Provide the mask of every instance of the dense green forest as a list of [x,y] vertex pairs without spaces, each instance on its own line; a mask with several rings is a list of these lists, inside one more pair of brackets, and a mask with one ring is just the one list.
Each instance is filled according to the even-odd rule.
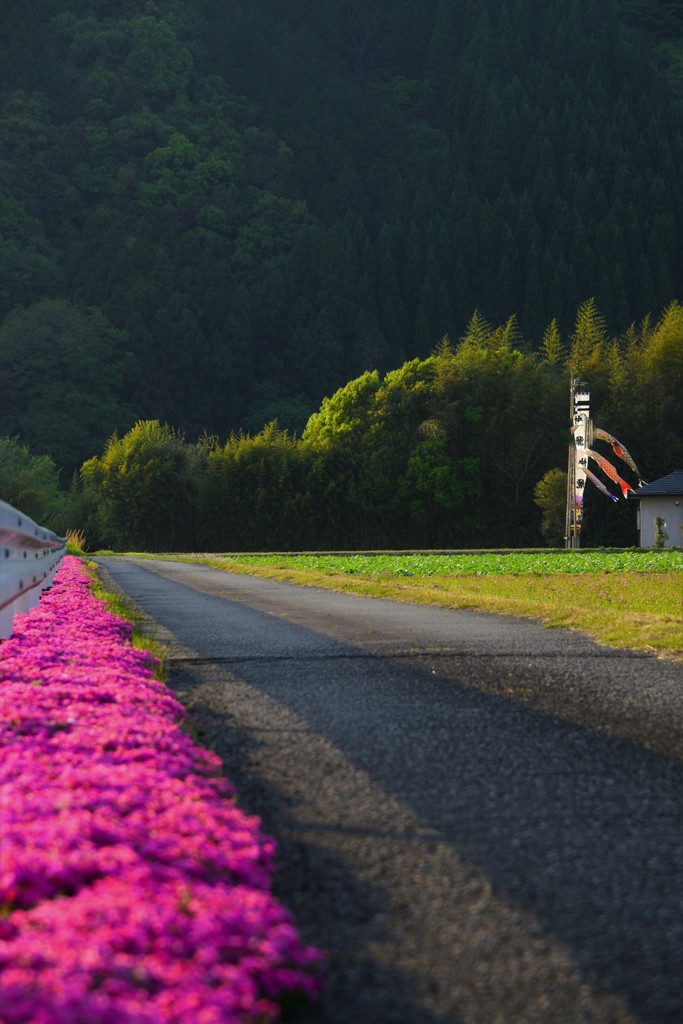
[[[25,451],[52,458],[66,484],[82,463],[142,421],[173,424],[171,449],[193,463],[187,479],[204,481],[198,544],[209,528],[211,501],[224,501],[234,464],[246,464],[258,446],[281,460],[310,520],[314,494],[338,519],[303,537],[300,512],[291,512],[302,545],[527,542],[538,521],[531,513],[533,485],[548,467],[563,465],[569,367],[548,345],[575,347],[578,312],[592,296],[605,324],[587,371],[606,412],[655,477],[681,463],[680,376],[670,376],[666,398],[652,341],[683,290],[683,0],[272,0],[6,0],[0,11],[0,429],[9,466]],[[502,355],[471,381],[462,364],[478,323],[484,335],[513,329]],[[337,440],[326,418],[356,392],[378,404],[352,444],[345,427]],[[421,493],[444,477],[443,518],[420,511]],[[542,455],[527,419],[509,416],[523,407],[546,422]],[[125,440],[115,440],[85,472],[86,489]],[[391,442],[385,426],[398,414],[393,403],[410,407]],[[387,498],[379,498],[381,475],[403,484]],[[262,542],[287,547],[284,525]],[[452,535],[453,510],[467,527]],[[680,333],[663,362],[683,346]],[[259,546],[251,533],[238,544]]]
[[[225,443],[206,435],[193,444],[159,421],[141,421],[123,437],[112,436],[102,453],[83,465],[82,486],[72,495],[90,542],[119,548],[221,550],[527,546],[538,543],[542,533],[551,545],[563,542],[565,487],[560,486],[559,506],[542,502],[535,508],[540,482],[554,485],[568,450],[568,375],[590,379],[595,424],[622,438],[632,438],[642,474],[683,463],[683,304],[672,303],[657,323],[646,319],[620,339],[612,338],[593,299],[580,306],[567,347],[552,321],[539,354],[525,351],[515,317],[495,328],[476,314],[456,347],[445,338],[428,358],[411,360],[383,376],[369,370],[340,389],[311,417],[300,439],[270,423],[256,435],[235,434]],[[586,494],[586,544],[637,544],[634,503],[613,504],[593,488]]]

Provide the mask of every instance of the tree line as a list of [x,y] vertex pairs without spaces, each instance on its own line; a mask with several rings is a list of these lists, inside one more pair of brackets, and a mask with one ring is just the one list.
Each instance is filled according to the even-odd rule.
[[[139,422],[123,436],[113,434],[101,454],[85,461],[69,498],[71,520],[86,532],[91,548],[216,551],[528,546],[562,541],[537,502],[544,484],[565,468],[569,441],[569,381],[578,377],[590,386],[594,423],[616,436],[630,449],[646,479],[653,479],[683,465],[683,305],[673,302],[656,322],[648,316],[620,336],[612,337],[594,299],[578,309],[572,332],[564,339],[554,319],[546,329],[540,353],[526,345],[514,316],[496,327],[476,313],[457,344],[445,337],[428,358],[411,360],[384,375],[367,371],[324,400],[299,437],[271,422],[256,434],[235,433],[225,442],[207,434],[194,443],[159,420]],[[627,503],[613,505],[595,490],[587,492],[585,544],[628,545],[637,543],[634,508]]]

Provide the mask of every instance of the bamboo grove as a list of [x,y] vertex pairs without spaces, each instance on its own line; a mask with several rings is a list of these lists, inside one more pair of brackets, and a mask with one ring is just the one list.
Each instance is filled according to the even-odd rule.
[[[553,320],[545,332],[540,354],[526,346],[513,316],[495,328],[477,313],[456,345],[445,338],[428,358],[411,360],[383,376],[369,370],[323,401],[299,438],[271,422],[257,434],[235,433],[224,443],[208,435],[191,444],[169,425],[143,420],[122,437],[112,436],[101,455],[85,461],[71,499],[92,544],[119,549],[170,550],[284,550],[523,546],[560,540],[548,525],[552,502],[544,501],[544,484],[564,469],[569,436],[568,381],[577,375],[589,381],[596,415],[636,453],[641,470],[650,480],[683,464],[683,305],[673,302],[656,323],[647,318],[618,338],[612,337],[593,299],[579,307],[573,331],[564,342]],[[636,544],[634,508],[628,502],[613,505],[596,492],[587,494],[587,545]]]

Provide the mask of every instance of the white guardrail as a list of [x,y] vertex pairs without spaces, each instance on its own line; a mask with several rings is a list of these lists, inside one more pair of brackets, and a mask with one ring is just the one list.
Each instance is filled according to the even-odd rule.
[[0,501],[0,640],[11,636],[14,616],[18,613],[26,611],[38,603],[43,590],[50,586],[66,550],[66,541],[47,529],[40,527],[28,517],[7,503]]

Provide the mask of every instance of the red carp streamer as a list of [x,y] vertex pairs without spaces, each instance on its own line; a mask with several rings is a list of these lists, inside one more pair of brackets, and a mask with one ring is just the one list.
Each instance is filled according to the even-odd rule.
[[604,473],[620,487],[623,497],[626,498],[629,492],[635,493],[634,488],[623,479],[609,461],[602,456],[587,447],[586,452],[597,464]]

